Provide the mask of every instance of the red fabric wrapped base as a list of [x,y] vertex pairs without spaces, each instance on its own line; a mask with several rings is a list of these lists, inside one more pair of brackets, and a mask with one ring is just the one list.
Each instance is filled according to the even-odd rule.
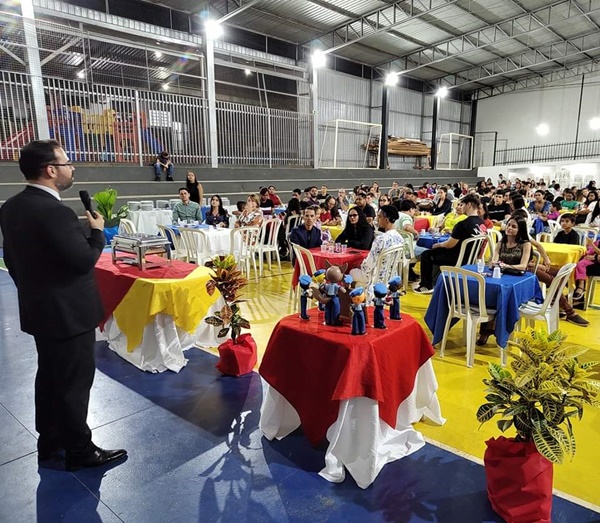
[[255,340],[248,334],[243,334],[237,337],[236,344],[230,338],[218,347],[220,358],[216,366],[223,374],[236,377],[248,373],[252,371],[257,362],[257,348]]
[[525,443],[502,437],[492,438],[486,442],[487,447],[484,457],[488,496],[494,510],[508,523],[550,523],[552,506],[553,464],[541,455],[537,450],[533,442]]

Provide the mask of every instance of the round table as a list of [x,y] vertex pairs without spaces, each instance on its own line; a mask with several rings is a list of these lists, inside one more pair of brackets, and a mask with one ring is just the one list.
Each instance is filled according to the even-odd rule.
[[128,211],[128,219],[132,221],[138,233],[142,233],[156,235],[159,233],[158,225],[171,225],[173,221],[172,214],[172,210],[166,209],[157,209],[149,211]]
[[416,245],[423,247],[427,249],[431,249],[434,244],[444,242],[451,236],[448,234],[439,235],[435,236],[430,233],[426,232],[421,232],[418,240]]
[[[369,252],[368,250],[349,249],[344,253],[335,253],[321,252],[321,248],[314,248],[309,250],[312,253],[316,269],[322,269],[326,268],[326,261],[328,261],[332,264],[341,265],[348,262],[348,271],[361,265],[362,261],[366,258]],[[296,287],[300,275],[298,263],[295,263],[292,283],[293,287]]]

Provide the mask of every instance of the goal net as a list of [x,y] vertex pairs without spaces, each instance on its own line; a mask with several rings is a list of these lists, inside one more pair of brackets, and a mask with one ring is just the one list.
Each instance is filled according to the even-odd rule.
[[440,135],[436,165],[436,169],[441,170],[471,170],[473,162],[473,137],[468,135],[464,135],[453,133],[445,133]]
[[379,138],[381,134],[381,124],[336,119],[327,123],[321,133],[321,140],[320,167],[327,168],[362,168],[377,167],[379,163]]

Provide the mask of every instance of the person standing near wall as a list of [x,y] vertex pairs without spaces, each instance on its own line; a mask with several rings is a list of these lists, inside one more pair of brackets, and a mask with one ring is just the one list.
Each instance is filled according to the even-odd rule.
[[186,175],[186,187],[190,195],[190,200],[202,206],[203,204],[203,186],[198,181],[196,176],[194,172],[190,170]]
[[126,457],[126,450],[103,450],[93,443],[87,420],[89,397],[95,373],[94,349],[96,328],[104,314],[94,276],[94,267],[105,245],[103,217],[86,213],[91,232],[87,237],[74,211],[61,203],[60,193],[74,184],[74,168],[63,149],[55,140],[32,141],[21,150],[19,166],[29,184],[24,190],[8,200],[0,209],[0,225],[4,239],[4,260],[18,291],[21,329],[34,337],[38,355],[38,367],[35,384],[36,429],[40,435],[37,442],[39,463],[58,457],[63,448],[66,452],[66,470],[71,471],[105,464]]

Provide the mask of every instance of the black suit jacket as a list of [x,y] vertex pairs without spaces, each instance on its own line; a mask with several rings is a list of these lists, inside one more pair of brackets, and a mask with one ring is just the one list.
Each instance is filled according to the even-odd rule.
[[56,339],[67,338],[92,330],[99,324],[103,314],[101,302],[94,276],[94,267],[105,244],[104,231],[92,230],[90,237],[86,236],[75,212],[61,203],[52,195],[36,187],[27,186],[22,192],[6,201],[0,209],[0,224],[4,240],[4,261],[17,287],[18,293],[21,327],[23,331],[36,336]]

